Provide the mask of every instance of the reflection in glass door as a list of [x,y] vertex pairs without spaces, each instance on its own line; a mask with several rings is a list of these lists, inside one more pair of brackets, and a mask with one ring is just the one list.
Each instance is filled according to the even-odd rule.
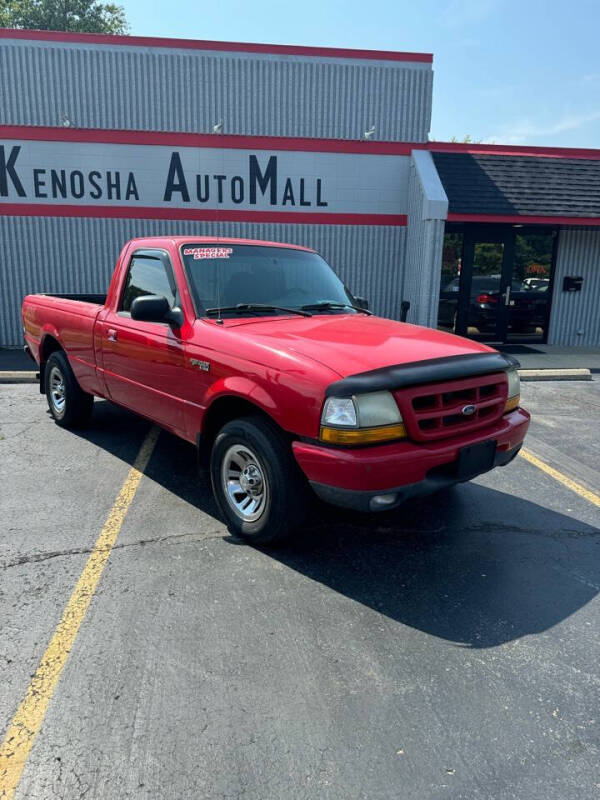
[[464,237],[462,232],[456,233],[446,232],[444,238],[444,243],[442,255],[442,265],[440,285],[440,294],[438,312],[438,328],[456,332],[459,293],[462,264],[463,242]]
[[505,244],[500,241],[474,241],[473,246],[472,266],[470,292],[468,294],[468,304],[462,320],[462,328],[470,338],[500,341],[499,325],[503,308],[502,269],[503,265]]
[[514,288],[508,308],[507,330],[503,341],[536,342],[544,341],[549,317],[550,283],[554,236],[552,231],[543,231],[539,233],[518,233],[515,237],[515,251],[512,272],[512,284]]
[[476,225],[465,228],[464,232],[445,234],[438,318],[438,327],[478,340],[492,342],[543,342],[546,336],[551,293],[550,282],[554,240],[554,233],[550,230],[517,232],[516,228],[486,229]]
[[[500,300],[502,271],[505,256],[504,251],[505,246],[501,235],[487,237],[481,241],[468,233],[463,237],[461,257],[457,260],[455,276],[449,279],[448,268],[445,277],[443,269],[439,304],[438,325],[461,335],[466,335],[474,339],[498,340],[498,325],[502,308]],[[452,266],[452,261],[448,257],[452,252],[452,241],[443,249],[447,267]]]

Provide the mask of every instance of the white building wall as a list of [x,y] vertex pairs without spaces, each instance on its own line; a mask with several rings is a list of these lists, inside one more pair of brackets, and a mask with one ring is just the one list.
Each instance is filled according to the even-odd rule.
[[0,43],[0,124],[15,125],[61,126],[66,116],[74,127],[90,128],[211,133],[215,124],[222,120],[225,134],[348,139],[360,139],[373,124],[377,140],[426,142],[430,126],[433,73],[431,63],[260,53],[219,52],[179,48],[2,39]]
[[[599,347],[600,343],[600,229],[562,229],[559,233],[559,238],[555,270],[551,315],[548,338],[548,343],[554,345]],[[583,285],[581,292],[563,292],[563,280],[565,276],[583,276]]]
[[[167,46],[144,46],[121,43],[85,43],[2,38],[0,42],[0,125],[70,127],[76,129],[112,129],[130,131],[212,133],[214,124],[223,121],[223,133],[250,136],[358,140],[374,125],[376,141],[426,142],[430,126],[433,71],[428,60],[399,60],[295,54],[216,51]],[[157,234],[230,235],[304,244],[320,251],[355,294],[367,297],[375,313],[399,318],[407,229],[384,219],[378,224],[305,223],[300,212],[297,223],[204,222],[133,219],[47,216],[18,216],[14,206],[2,214],[0,200],[0,347],[21,345],[20,305],[28,292],[104,292],[121,246],[130,237]],[[386,168],[383,177],[375,172],[387,157],[374,155],[368,166],[371,184],[356,187],[362,153],[341,163],[331,152],[330,206],[313,211],[405,215],[408,174],[406,155],[401,173]],[[60,142],[48,145],[49,156],[39,164],[32,156],[30,167],[68,168],[59,157],[64,150],[71,159],[86,155],[76,143],[64,147]],[[5,203],[51,202],[42,195],[15,196],[10,180]],[[97,142],[97,162],[114,171],[108,146]],[[18,167],[27,167],[28,153],[46,148],[31,141],[19,153]],[[163,206],[162,194],[158,200],[140,189],[139,205]],[[74,200],[69,196],[67,204],[92,205],[89,196]],[[387,181],[395,183],[384,197],[380,186]],[[293,154],[283,153],[280,161],[287,164]],[[316,153],[313,162],[328,160]],[[147,158],[149,150],[142,149],[139,156]],[[204,205],[210,211],[217,207],[210,203]]]

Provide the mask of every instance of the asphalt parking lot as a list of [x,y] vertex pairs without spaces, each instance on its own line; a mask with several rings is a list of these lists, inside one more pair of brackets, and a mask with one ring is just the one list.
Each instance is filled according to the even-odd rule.
[[[590,498],[600,494],[600,381],[586,383],[524,383],[523,404],[535,414],[526,447],[548,467],[559,471],[589,493],[578,493],[521,456],[509,466],[435,497],[413,501],[388,515],[363,517],[318,506],[312,524],[294,544],[265,553],[233,540],[218,518],[207,485],[196,478],[194,448],[161,432],[55,688],[13,797],[21,800],[59,798],[242,798],[249,800],[284,798],[416,798],[600,799],[600,552],[599,509]],[[104,402],[97,402],[92,427],[79,433],[62,430],[51,421],[35,385],[0,385],[0,731],[5,736],[148,431],[147,423]]]

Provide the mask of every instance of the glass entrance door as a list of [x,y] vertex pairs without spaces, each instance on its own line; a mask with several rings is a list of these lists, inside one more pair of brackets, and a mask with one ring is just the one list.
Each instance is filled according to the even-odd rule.
[[549,313],[550,281],[554,236],[552,231],[524,232],[517,228],[486,229],[476,225],[465,228],[463,232],[446,234],[444,250],[438,321],[439,327],[476,340],[498,343],[511,342],[541,342],[545,338]]
[[551,270],[555,237],[552,231],[539,232],[516,232],[512,273],[512,290],[508,312],[507,327],[503,341],[510,342],[541,342],[546,339],[549,315]]
[[502,278],[505,263],[510,256],[504,234],[481,236],[466,231],[462,244],[462,256],[458,263],[457,274],[443,286],[440,295],[439,317],[440,325],[449,328],[457,334],[480,340],[498,341],[504,316],[501,295],[504,289]]
[[[475,239],[468,237],[467,242],[468,252],[465,257],[464,291],[458,317],[459,331],[472,338],[496,341],[501,341],[501,333],[500,329],[503,315],[503,295],[502,274],[506,251],[506,242],[488,237],[484,240]],[[471,276],[469,287],[466,272],[470,266]]]

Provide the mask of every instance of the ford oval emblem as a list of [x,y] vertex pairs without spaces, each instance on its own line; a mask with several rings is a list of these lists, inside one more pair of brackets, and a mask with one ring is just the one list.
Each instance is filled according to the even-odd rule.
[[461,413],[466,416],[469,416],[474,414],[476,409],[474,405],[470,404],[471,405],[466,405],[461,409]]

